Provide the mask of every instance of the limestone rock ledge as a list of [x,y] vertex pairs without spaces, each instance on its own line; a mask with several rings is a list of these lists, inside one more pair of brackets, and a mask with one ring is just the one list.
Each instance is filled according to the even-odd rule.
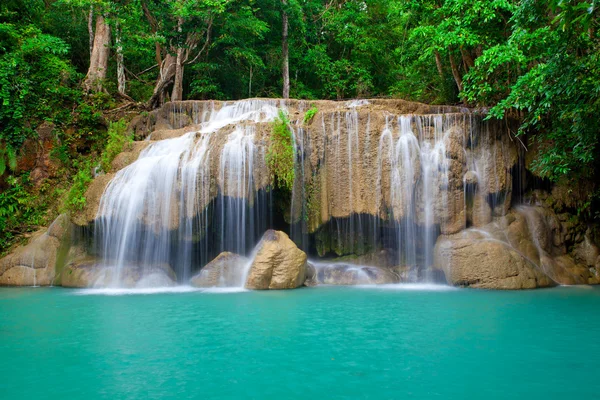
[[68,250],[71,237],[71,226],[67,214],[62,214],[52,223],[48,229],[43,229],[34,233],[27,244],[16,247],[12,252],[0,260],[0,286],[49,286],[55,284],[55,279]]
[[434,268],[443,272],[449,284],[459,286],[490,289],[528,289],[558,285],[599,284],[600,264],[597,260],[598,249],[587,235],[581,241],[575,244],[572,254],[567,253],[567,239],[571,236],[568,229],[551,210],[541,207],[518,207],[505,215],[478,229],[468,229],[453,235],[439,236],[434,251]]

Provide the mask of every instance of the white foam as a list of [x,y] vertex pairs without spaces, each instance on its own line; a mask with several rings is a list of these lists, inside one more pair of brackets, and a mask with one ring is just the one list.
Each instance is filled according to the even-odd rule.
[[392,284],[370,285],[357,285],[356,288],[369,289],[391,290],[404,291],[454,291],[459,289],[452,286],[440,284],[416,283],[401,283],[399,284]]
[[250,290],[240,287],[212,287],[210,288],[205,288],[201,289],[202,294],[203,293],[214,293],[218,294],[235,293],[250,292]]
[[129,295],[146,295],[151,294],[174,293],[185,293],[202,291],[202,289],[189,286],[174,286],[172,287],[162,287],[140,288],[89,288],[77,290],[75,294],[80,295],[106,295],[110,296]]
[[200,288],[189,286],[166,286],[164,287],[132,288],[89,288],[77,290],[74,294],[79,295],[103,295],[110,296],[133,295],[146,295],[172,293],[190,293],[192,292],[218,294],[235,293],[247,292],[250,290],[240,287],[222,287]]

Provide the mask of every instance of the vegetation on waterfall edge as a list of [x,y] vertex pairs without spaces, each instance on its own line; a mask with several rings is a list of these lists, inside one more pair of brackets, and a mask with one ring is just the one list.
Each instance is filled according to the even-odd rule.
[[291,192],[293,188],[295,176],[295,153],[293,133],[290,127],[290,123],[289,118],[285,111],[280,109],[277,117],[271,124],[271,133],[269,141],[269,146],[265,158],[270,171],[272,181],[280,188]]
[[[536,155],[531,167],[538,176],[552,182],[591,182],[586,198],[579,202],[576,212],[585,217],[599,219],[600,189],[594,183],[600,170],[600,120],[600,29],[598,5],[590,0],[474,0],[453,0],[405,2],[389,0],[288,0],[284,2],[265,0],[202,0],[151,2],[144,0],[121,2],[110,0],[7,0],[0,3],[0,252],[21,236],[49,223],[60,210],[80,210],[85,204],[85,191],[98,162],[105,171],[124,144],[121,136],[111,137],[111,122],[127,116],[126,107],[156,107],[173,96],[173,78],[154,96],[167,57],[180,51],[186,58],[180,98],[229,100],[250,97],[279,97],[283,83],[282,16],[289,20],[290,97],[304,99],[340,99],[385,96],[436,104],[460,104],[487,109],[491,118],[520,120],[519,131],[506,133]],[[92,89],[84,87],[91,60],[90,38],[99,37],[93,26],[100,26],[101,16],[110,32],[105,48],[110,51],[104,77],[96,80]],[[271,160],[277,184],[291,190],[294,174],[292,145],[283,139]],[[51,127],[51,137],[42,139],[38,130],[43,123]],[[313,107],[305,113],[303,122],[308,125],[318,111]],[[31,173],[43,161],[47,178]],[[42,143],[50,150],[50,161],[40,158]]]
[[133,142],[133,133],[127,133],[127,122],[122,119],[118,121],[110,124],[107,133],[107,143],[101,157],[101,167],[104,172],[110,172],[111,164],[117,155],[123,151],[125,146]]
[[314,117],[318,112],[318,109],[315,105],[308,110],[306,112],[303,119],[303,123],[306,125],[310,124],[310,123]]

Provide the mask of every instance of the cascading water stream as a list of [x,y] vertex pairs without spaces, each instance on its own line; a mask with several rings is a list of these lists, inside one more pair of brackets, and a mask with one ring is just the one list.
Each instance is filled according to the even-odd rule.
[[[101,198],[96,220],[95,235],[104,265],[111,274],[111,286],[129,285],[127,274],[134,270],[143,275],[167,271],[164,266],[170,266],[180,280],[187,281],[195,264],[204,264],[217,247],[221,251],[228,250],[245,254],[266,226],[265,204],[255,204],[254,161],[257,156],[253,127],[240,125],[229,133],[221,132],[222,128],[247,121],[254,122],[269,122],[278,114],[275,101],[250,100],[237,102],[203,114],[200,129],[175,138],[153,142],[143,151],[135,162],[118,172],[108,185]],[[219,239],[212,247],[207,238],[210,229],[220,230]],[[219,178],[215,188],[210,181],[216,172]],[[210,225],[215,218],[218,226]],[[263,227],[257,227],[263,221]]]
[[[168,116],[171,126],[177,129],[194,124],[194,130],[174,138],[151,141],[135,162],[115,174],[101,198],[95,225],[98,253],[111,274],[113,286],[128,285],[131,271],[144,275],[173,270],[180,282],[188,282],[192,273],[225,250],[247,256],[266,229],[273,226],[273,203],[265,157],[271,127],[260,125],[275,120],[279,108],[293,106],[298,117],[292,125],[295,154],[295,179],[287,212],[278,209],[277,223],[290,216],[289,236],[306,252],[323,256],[360,255],[385,250],[392,259],[387,266],[408,271],[408,280],[432,281],[434,245],[439,234],[457,232],[467,225],[467,187],[474,190],[478,207],[492,215],[489,203],[492,194],[501,191],[499,180],[488,182],[496,167],[497,147],[480,145],[496,139],[474,132],[472,120],[464,114],[394,114],[393,110],[370,114],[374,105],[366,101],[355,101],[329,107],[310,124],[300,122],[305,103],[288,103],[266,100],[244,100],[215,106],[213,102],[174,104]],[[468,185],[462,180],[466,171],[473,171],[477,185]]]

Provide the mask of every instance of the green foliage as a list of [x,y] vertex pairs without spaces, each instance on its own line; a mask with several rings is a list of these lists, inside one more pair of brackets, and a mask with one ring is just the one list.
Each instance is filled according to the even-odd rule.
[[38,27],[31,25],[19,26],[6,22],[0,22],[0,105],[0,125],[4,126],[0,133],[0,140],[17,150],[25,139],[33,133],[31,122],[49,119],[60,113],[63,103],[74,98],[77,92],[72,86],[78,76],[65,58],[68,52],[68,47],[62,40],[42,32]]
[[277,119],[272,122],[272,128],[269,146],[266,156],[267,164],[271,172],[273,181],[282,189],[292,192],[295,176],[295,151],[293,135],[290,126],[290,122],[288,116],[283,110],[279,110],[279,115]]
[[10,176],[7,179],[7,186],[5,190],[0,191],[0,233],[0,251],[9,247],[20,234],[33,230],[40,224],[44,222],[43,217],[43,211],[38,207],[36,207],[36,200],[35,196],[31,195],[28,189],[29,183],[27,174],[20,179]]
[[101,158],[101,163],[102,169],[106,172],[110,171],[111,164],[116,156],[123,151],[125,145],[133,142],[133,134],[127,135],[126,133],[127,125],[126,121],[122,119],[109,125],[108,133],[108,139],[107,144]]
[[303,123],[306,125],[310,123],[314,117],[318,112],[318,109],[315,105],[308,110],[306,112],[303,119]]
[[89,184],[93,180],[91,164],[89,161],[81,164],[78,171],[73,178],[73,182],[66,199],[66,203],[64,207],[64,211],[81,211],[85,206],[87,200],[85,196],[85,193]]
[[13,148],[9,145],[0,146],[0,177],[8,170],[6,169],[13,170],[16,168],[17,161],[16,157],[16,153]]
[[597,116],[600,109],[600,44],[598,10],[593,3],[582,1],[553,1],[543,2],[523,1],[511,19],[510,34],[506,41],[489,48],[478,58],[474,68],[467,74],[464,96],[470,102],[494,106],[490,110],[490,118],[503,118],[516,115],[522,122],[518,134],[528,136],[530,144],[539,147],[539,155],[533,165],[539,174],[555,181],[566,175],[578,175],[589,178],[595,171],[594,164],[600,160],[596,155],[600,138],[600,124]]

